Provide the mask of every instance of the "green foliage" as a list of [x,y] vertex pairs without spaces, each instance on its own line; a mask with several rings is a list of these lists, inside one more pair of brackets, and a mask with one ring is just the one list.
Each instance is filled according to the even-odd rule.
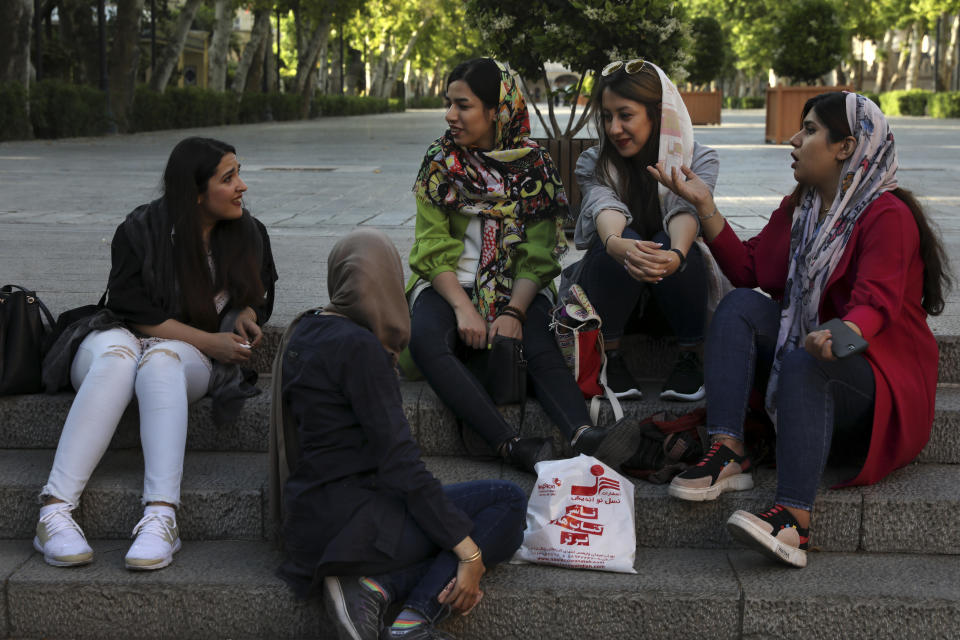
[[423,96],[411,98],[407,103],[407,108],[418,109],[430,109],[443,108],[445,104],[444,98],[441,96]]
[[761,96],[746,96],[742,97],[730,96],[726,96],[724,99],[724,108],[733,109],[750,109],[763,108],[765,105],[765,98]]
[[32,85],[29,96],[30,112],[34,135],[38,138],[53,138],[102,135],[109,124],[106,115],[106,98],[104,92],[89,86],[72,84],[57,80],[45,80]]
[[31,137],[31,125],[27,110],[27,93],[21,83],[9,82],[0,85],[0,141],[8,140],[23,139]]
[[162,94],[151,90],[143,85],[136,89],[130,116],[131,131],[146,131],[162,129],[199,127],[234,123],[238,121],[238,103],[235,95],[229,92],[223,93],[195,87],[177,88],[169,88]]
[[908,90],[902,90],[886,92],[880,95],[879,105],[886,116],[912,115],[924,116],[927,104],[932,92],[919,89]]
[[688,73],[687,80],[695,85],[705,85],[716,79],[725,65],[725,37],[720,24],[714,17],[702,16],[693,20],[692,27],[692,37],[691,60],[686,69]]
[[879,106],[880,104],[880,94],[875,92],[871,92],[861,91],[860,93],[872,101]]
[[773,69],[779,75],[788,77],[796,81],[812,83],[837,66],[849,46],[849,36],[839,19],[839,15],[831,0],[801,0],[791,5],[782,16],[777,27],[777,45],[773,60]]
[[688,28],[685,23],[685,7],[669,0],[569,0],[565,2],[517,2],[513,0],[467,0],[467,14],[477,29],[484,34],[484,44],[491,54],[506,61],[526,78],[542,78],[545,61],[559,62],[576,72],[598,71],[613,59],[646,58],[658,64],[675,79],[682,73],[687,61]]
[[934,94],[929,97],[928,107],[930,116],[936,118],[960,118],[960,91],[956,92],[943,92]]
[[331,95],[317,94],[311,105],[310,117],[325,116],[350,116],[403,111],[403,100],[372,97],[341,95]]

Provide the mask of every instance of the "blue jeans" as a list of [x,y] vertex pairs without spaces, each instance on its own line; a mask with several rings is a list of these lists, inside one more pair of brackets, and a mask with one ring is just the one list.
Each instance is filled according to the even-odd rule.
[[[607,342],[621,338],[645,291],[648,286],[681,346],[694,346],[702,343],[706,314],[707,290],[705,262],[699,248],[695,243],[688,251],[685,271],[675,273],[654,285],[633,279],[621,264],[616,262],[605,252],[601,239],[597,238],[584,256],[583,272],[579,282],[602,319],[602,333]],[[652,240],[663,244],[663,249],[670,249],[670,237],[662,231],[654,235]],[[622,237],[639,240],[643,238],[628,226],[623,232]]]
[[[386,589],[392,601],[414,610],[434,622],[442,618],[446,611],[446,606],[439,603],[436,598],[444,588],[457,574],[458,558],[450,550],[442,550],[431,541],[413,519],[408,517],[405,522],[399,547],[401,555],[388,563],[393,567],[382,573],[369,576]],[[481,480],[450,485],[443,487],[447,498],[470,517],[475,524],[470,536],[482,551],[483,561],[487,569],[510,558],[522,543],[527,501],[527,495],[514,483],[497,480]]]
[[[421,292],[412,308],[410,351],[415,363],[441,400],[462,420],[495,450],[505,441],[517,436],[517,430],[508,424],[482,385],[457,356],[465,348],[459,338],[455,313],[450,305],[431,287]],[[522,340],[527,363],[528,379],[534,395],[568,441],[580,426],[589,425],[590,421],[585,402],[573,376],[564,361],[549,324],[550,302],[543,295],[536,295],[528,309]]]
[[[875,395],[875,384],[871,366],[862,354],[830,362],[819,361],[801,347],[784,354],[777,391],[777,503],[796,508],[812,510],[819,482],[832,445],[844,441],[848,453],[864,454],[869,446]],[[728,435],[742,441],[744,421],[752,388],[765,393],[780,325],[780,305],[762,294],[748,289],[735,289],[722,300],[711,322],[705,348],[705,379],[709,434]]]

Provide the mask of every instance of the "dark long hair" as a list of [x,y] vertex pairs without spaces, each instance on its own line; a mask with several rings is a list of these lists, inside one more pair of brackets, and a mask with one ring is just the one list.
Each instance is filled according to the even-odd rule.
[[491,58],[475,58],[458,64],[449,75],[445,86],[448,87],[454,81],[463,80],[481,101],[487,109],[495,109],[499,106],[500,94],[501,72],[495,61]]
[[[663,228],[656,180],[645,169],[658,161],[661,116],[662,88],[659,75],[653,66],[646,64],[636,74],[628,74],[623,68],[607,77],[599,76],[592,96],[596,127],[600,140],[599,158],[595,169],[598,180],[612,187],[629,208],[634,219],[639,224],[643,237],[648,238]],[[602,105],[603,92],[608,89],[624,98],[643,104],[653,126],[648,140],[639,153],[630,158],[623,158],[605,134]],[[616,170],[616,178],[610,171],[611,167]]]
[[199,196],[207,191],[208,184],[224,155],[237,152],[233,146],[211,138],[191,137],[180,141],[172,151],[163,175],[163,198],[173,222],[174,236],[174,260],[184,322],[203,330],[216,331],[220,324],[213,299],[218,291],[226,291],[230,298],[229,304],[231,308],[258,307],[263,301],[264,287],[260,277],[260,265],[262,254],[262,240],[253,220],[246,209],[240,219],[219,221],[210,233],[209,246],[214,265],[215,279],[211,274],[203,242],[198,200]]
[[[908,190],[899,187],[891,192],[910,209],[919,230],[919,252],[925,268],[923,285],[922,306],[929,315],[939,315],[944,311],[946,294],[952,286],[953,278],[945,251],[934,226],[913,194]],[[846,95],[842,92],[827,92],[809,99],[803,108],[801,122],[812,109],[827,129],[829,141],[836,143],[852,135],[846,115]],[[791,196],[791,203],[795,206],[799,203],[803,186],[798,184]]]

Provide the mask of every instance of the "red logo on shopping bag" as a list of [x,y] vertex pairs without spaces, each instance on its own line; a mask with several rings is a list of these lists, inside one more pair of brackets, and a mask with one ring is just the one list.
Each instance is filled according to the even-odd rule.
[[608,477],[601,477],[604,471],[603,465],[593,465],[590,470],[593,475],[597,477],[593,486],[589,486],[571,485],[571,495],[576,496],[594,496],[599,492],[604,490],[620,492],[620,485],[619,481]]

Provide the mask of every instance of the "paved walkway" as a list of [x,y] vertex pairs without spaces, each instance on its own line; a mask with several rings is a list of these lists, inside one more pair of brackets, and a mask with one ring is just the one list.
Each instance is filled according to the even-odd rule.
[[[394,114],[158,132],[113,137],[0,143],[0,283],[24,283],[39,290],[54,312],[95,301],[105,285],[109,264],[109,242],[115,227],[134,206],[157,196],[161,172],[172,145],[187,135],[208,135],[226,140],[238,147],[249,192],[245,202],[270,230],[281,278],[273,323],[284,324],[299,310],[326,301],[325,258],[336,239],[361,224],[386,230],[404,255],[413,241],[414,207],[410,190],[425,147],[443,130],[441,110],[425,110]],[[787,146],[763,144],[763,111],[724,111],[722,127],[696,127],[696,139],[718,150],[722,164],[716,201],[743,238],[756,233],[793,185]],[[892,122],[899,146],[902,186],[916,191],[943,232],[951,256],[960,256],[960,163],[960,121],[894,117]],[[960,295],[955,294],[946,315],[932,321],[938,333],[960,334]]]

